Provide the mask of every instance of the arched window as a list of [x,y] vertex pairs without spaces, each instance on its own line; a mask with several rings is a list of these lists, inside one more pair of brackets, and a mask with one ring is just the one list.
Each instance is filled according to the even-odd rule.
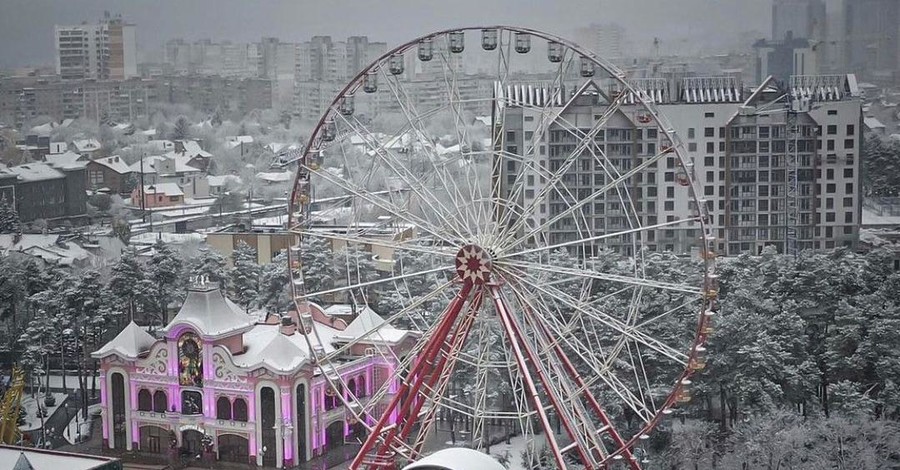
[[196,387],[203,387],[203,368],[201,342],[197,336],[191,333],[186,333],[180,337],[178,341],[179,361],[179,384],[183,386]]
[[247,402],[242,398],[236,398],[232,405],[233,412],[232,413],[232,419],[235,421],[248,422],[248,411]]
[[165,413],[168,409],[168,405],[167,394],[161,390],[157,390],[153,395],[153,412]]
[[357,389],[358,391],[357,396],[360,398],[366,397],[367,395],[365,375],[360,375],[357,379]]
[[232,420],[232,411],[231,404],[230,400],[226,397],[223,396],[218,398],[216,405],[216,415],[217,419],[226,420]]
[[153,406],[152,403],[152,397],[150,391],[146,389],[140,389],[138,393],[138,411],[152,411]]
[[355,379],[351,378],[348,382],[347,387],[348,393],[348,398],[349,400],[351,394],[354,396],[358,396],[357,384],[356,383]]

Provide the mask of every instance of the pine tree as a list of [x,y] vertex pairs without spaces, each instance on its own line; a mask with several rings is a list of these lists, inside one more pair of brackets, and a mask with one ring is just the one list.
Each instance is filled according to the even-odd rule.
[[161,241],[157,241],[153,248],[154,252],[147,264],[147,271],[146,282],[141,283],[141,290],[146,293],[149,310],[156,315],[159,326],[163,326],[167,320],[167,308],[172,299],[176,297],[176,289],[182,279],[182,260],[174,251]]
[[19,217],[14,205],[9,202],[4,193],[0,198],[0,234],[21,234],[21,225]]
[[206,247],[200,249],[200,254],[189,263],[188,271],[190,276],[196,276],[218,284],[224,293],[227,289],[226,280],[227,282],[227,262],[224,256],[213,250]]
[[241,240],[232,254],[233,266],[229,274],[230,282],[230,289],[238,304],[248,310],[259,294],[260,280],[261,269],[257,262],[257,250]]
[[190,125],[187,119],[183,116],[179,116],[176,121],[173,128],[171,136],[172,140],[184,140],[190,137]]
[[120,307],[119,326],[123,325],[126,318],[129,322],[135,319],[138,307],[142,300],[140,286],[145,277],[143,265],[139,261],[136,250],[130,247],[125,249],[117,263],[111,268],[109,280],[107,284],[108,289],[116,301],[115,305]]
[[288,261],[286,252],[282,251],[268,264],[263,267],[260,278],[259,293],[257,303],[261,306],[266,307],[269,311],[278,312],[283,311],[289,307],[291,302],[290,289],[290,273],[288,267]]

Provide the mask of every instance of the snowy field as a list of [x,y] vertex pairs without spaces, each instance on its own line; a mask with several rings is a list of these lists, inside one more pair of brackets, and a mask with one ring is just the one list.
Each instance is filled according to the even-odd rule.
[[[38,407],[44,408],[43,393],[34,398],[30,395],[23,396],[22,401],[22,408],[26,411],[25,424],[19,427],[21,431],[30,431],[40,429],[42,424],[42,419],[36,415]],[[66,398],[67,394],[57,393],[52,393],[56,400],[54,406],[47,408],[47,412],[44,420],[50,417],[54,412],[63,402]]]

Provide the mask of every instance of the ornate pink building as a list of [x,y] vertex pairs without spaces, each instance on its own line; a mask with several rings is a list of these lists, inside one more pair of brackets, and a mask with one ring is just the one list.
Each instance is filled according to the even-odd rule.
[[[353,346],[354,356],[340,358],[335,370],[357,401],[368,400],[390,375],[399,356],[413,344],[415,333],[394,328],[367,307],[348,323],[324,313],[323,309],[311,303],[308,312],[292,312],[279,322],[258,323],[213,286],[192,287],[177,316],[163,329],[159,340],[133,322],[92,356],[101,360],[101,399],[104,445],[110,448],[168,455],[172,446],[199,453],[209,445],[217,460],[278,467],[291,466],[361,437],[364,427],[357,423],[314,364],[307,341],[297,327],[314,328],[324,344],[314,346],[319,354],[333,352],[335,345],[349,342],[378,326],[378,344],[363,341]],[[387,353],[384,348],[391,348],[395,354]]]

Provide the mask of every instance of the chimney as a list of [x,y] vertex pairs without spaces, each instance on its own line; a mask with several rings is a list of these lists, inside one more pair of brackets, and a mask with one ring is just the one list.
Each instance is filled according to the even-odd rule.
[[280,332],[285,335],[289,336],[293,335],[296,331],[296,325],[293,320],[290,316],[284,316],[281,320]]

